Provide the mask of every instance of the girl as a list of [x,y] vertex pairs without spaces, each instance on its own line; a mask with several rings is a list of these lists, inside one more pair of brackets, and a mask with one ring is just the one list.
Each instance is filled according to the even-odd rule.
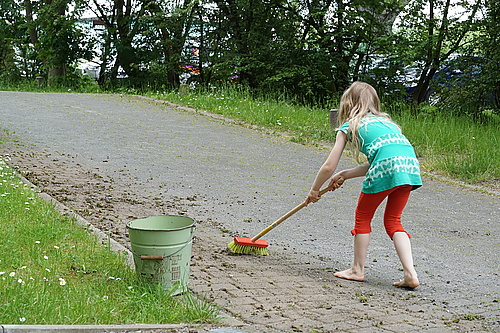
[[[380,101],[374,88],[365,82],[354,82],[344,93],[341,99],[338,117],[339,124],[343,124],[337,131],[336,141],[330,155],[319,170],[306,200],[306,204],[319,201],[319,189],[329,178],[334,190],[340,186],[336,182],[339,178],[347,179],[364,176],[363,184],[355,214],[355,225],[351,232],[354,237],[354,262],[351,268],[333,274],[337,277],[357,281],[364,281],[364,266],[370,238],[372,219],[376,210],[386,197],[387,201],[384,217],[384,224],[386,232],[393,241],[397,253],[403,266],[404,274],[403,279],[392,284],[399,287],[414,288],[420,284],[414,267],[410,240],[401,223],[401,215],[406,205],[411,191],[422,185],[419,166],[413,148],[398,126],[390,119],[389,115],[380,111]],[[359,163],[359,152],[365,154],[368,162],[333,174],[345,147],[349,141]]]

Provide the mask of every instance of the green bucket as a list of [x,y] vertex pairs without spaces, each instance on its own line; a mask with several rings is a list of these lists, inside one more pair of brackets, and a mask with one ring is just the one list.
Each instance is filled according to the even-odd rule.
[[179,294],[187,291],[188,287],[189,273],[192,244],[193,236],[195,228],[195,222],[190,218],[182,216],[154,216],[146,218],[130,221],[127,226],[137,274],[141,280],[151,284],[161,284],[164,290],[171,291],[173,295]]

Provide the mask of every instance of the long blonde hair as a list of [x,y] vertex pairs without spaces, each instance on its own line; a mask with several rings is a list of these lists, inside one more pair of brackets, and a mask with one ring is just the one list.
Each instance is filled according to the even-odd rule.
[[350,148],[354,153],[357,161],[361,164],[360,157],[360,150],[361,144],[358,135],[361,119],[369,113],[376,116],[384,117],[391,121],[390,116],[386,113],[380,111],[380,101],[376,91],[372,86],[367,83],[359,81],[356,81],[344,92],[341,98],[338,115],[338,124],[341,125],[348,121],[349,121],[348,134]]

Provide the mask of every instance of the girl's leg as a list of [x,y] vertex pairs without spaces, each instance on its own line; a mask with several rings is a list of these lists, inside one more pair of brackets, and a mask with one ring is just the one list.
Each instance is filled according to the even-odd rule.
[[355,217],[355,224],[354,228],[351,232],[354,237],[354,260],[352,268],[334,273],[334,276],[341,278],[358,281],[364,281],[364,267],[370,238],[371,226],[370,226],[374,213],[383,200],[387,197],[390,191],[384,191],[384,192],[372,194],[361,193],[358,200]]
[[393,236],[393,240],[396,251],[398,255],[403,266],[404,275],[403,280],[393,283],[394,286],[409,288],[415,288],[419,285],[419,281],[413,263],[412,251],[409,237],[406,232],[396,232]]
[[389,237],[392,239],[395,232],[405,232],[401,222],[401,217],[404,210],[409,199],[412,186],[408,185],[403,185],[393,188],[388,195],[387,202],[384,214],[384,226]]
[[370,239],[370,234],[369,233],[365,234],[356,234],[354,237],[354,261],[353,266],[349,269],[341,271],[334,273],[334,276],[345,279],[359,281],[364,281],[364,268],[368,247]]
[[410,237],[403,228],[401,222],[401,216],[410,195],[411,186],[401,186],[395,189],[388,197],[384,218],[384,223],[387,233],[393,241],[397,253],[403,266],[404,275],[403,280],[392,284],[399,287],[416,288],[419,283],[413,263],[412,249],[411,248]]

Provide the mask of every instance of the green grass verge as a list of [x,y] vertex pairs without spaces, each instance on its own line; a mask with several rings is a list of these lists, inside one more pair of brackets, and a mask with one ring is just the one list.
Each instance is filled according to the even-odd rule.
[[287,101],[285,97],[272,98],[268,97],[258,98],[250,97],[249,93],[235,88],[219,88],[213,92],[195,91],[187,95],[178,94],[177,92],[153,93],[147,95],[151,97],[170,101],[175,103],[218,114],[269,130],[283,132],[291,135],[293,141],[308,143],[318,141],[333,140],[335,134],[330,130],[329,119],[329,110],[317,107],[299,106]]
[[140,284],[133,269],[126,265],[125,258],[99,243],[94,235],[76,224],[74,218],[60,215],[51,204],[39,198],[34,191],[21,182],[14,172],[0,159],[0,254],[0,304],[2,308],[0,312],[0,324],[58,324],[62,325],[91,324],[124,324],[147,323],[161,324],[174,323],[205,323],[217,321],[219,313],[216,307],[189,294],[181,296],[172,296],[158,287]]
[[402,127],[404,132],[414,145],[424,170],[433,172],[469,183],[500,179],[500,131],[498,122],[493,122],[486,124],[479,124],[466,117],[448,117],[437,115],[430,115],[423,113],[413,117],[409,111],[394,117]]
[[[386,102],[382,106],[402,128],[404,133],[414,145],[424,171],[429,171],[469,183],[500,179],[500,149],[498,149],[500,133],[500,120],[493,118],[490,122],[482,123],[476,122],[465,116],[458,117],[434,108],[429,112],[425,111],[414,113],[407,103]],[[244,90],[230,89],[218,89],[212,92],[193,91],[187,95],[182,95],[176,92],[150,93],[149,96],[218,114],[273,131],[286,132],[295,142],[308,143],[320,141],[333,141],[335,133],[330,129],[329,122],[330,110],[325,108],[296,106],[284,99],[252,98]],[[339,106],[335,104],[332,108]]]

